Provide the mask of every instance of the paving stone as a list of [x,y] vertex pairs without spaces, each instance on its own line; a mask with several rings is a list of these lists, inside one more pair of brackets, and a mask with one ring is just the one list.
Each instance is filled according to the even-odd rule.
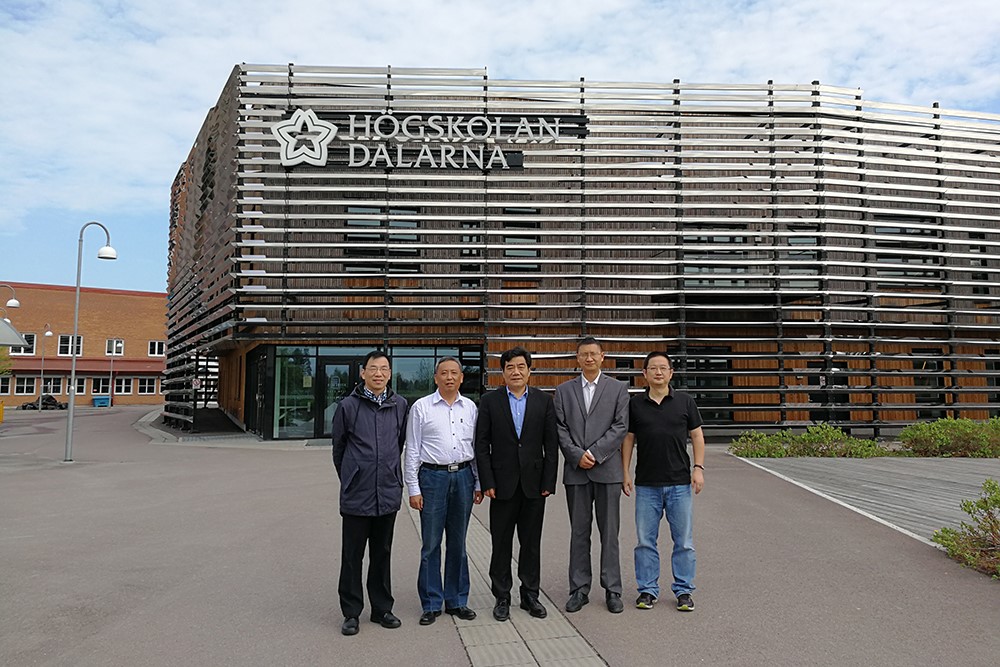
[[464,644],[468,647],[491,644],[521,642],[522,640],[516,628],[511,624],[498,622],[494,620],[492,624],[485,624],[460,628],[459,632]]
[[578,658],[597,657],[592,647],[580,637],[565,637],[534,640],[526,642],[531,652],[539,662],[545,661],[574,659]]
[[473,667],[496,667],[514,665],[538,665],[531,653],[522,641],[494,644],[466,647]]

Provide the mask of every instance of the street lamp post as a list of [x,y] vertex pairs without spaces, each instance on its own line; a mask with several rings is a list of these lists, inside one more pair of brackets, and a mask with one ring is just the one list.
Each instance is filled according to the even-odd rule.
[[42,337],[41,348],[41,361],[40,380],[41,384],[39,396],[39,410],[42,410],[42,397],[45,392],[45,381],[44,377],[45,355],[46,339],[53,336],[50,325],[46,322],[44,333]]
[[16,298],[16,293],[14,289],[11,285],[5,283],[1,283],[0,287],[5,287],[11,291],[11,297],[6,303],[6,308],[16,308],[20,307],[20,302]]
[[109,381],[109,407],[113,407],[114,389],[114,382],[113,367],[116,350],[116,345],[113,341],[112,346],[112,354],[110,358]]
[[78,337],[80,296],[84,233],[86,228],[92,225],[98,225],[106,234],[106,245],[100,248],[97,255],[99,259],[113,260],[117,259],[117,253],[111,245],[110,233],[104,225],[95,221],[85,223],[81,228],[78,243],[78,255],[76,276],[74,318],[73,333],[70,343],[71,361],[70,387],[68,389],[68,408],[66,440],[64,462],[72,462],[73,423],[76,391],[76,364],[78,353],[77,343]]

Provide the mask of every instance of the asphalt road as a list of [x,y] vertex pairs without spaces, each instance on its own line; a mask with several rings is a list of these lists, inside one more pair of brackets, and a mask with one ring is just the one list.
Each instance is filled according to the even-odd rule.
[[[449,617],[421,628],[415,578],[419,541],[408,511],[398,515],[394,552],[395,613],[404,621],[400,630],[386,630],[363,619],[360,635],[343,638],[336,589],[339,558],[338,490],[328,448],[260,445],[238,440],[157,444],[133,426],[149,409],[120,407],[77,412],[73,464],[62,464],[65,413],[8,411],[0,430],[0,665],[464,665],[473,663],[458,627]],[[696,498],[697,611],[678,614],[667,599],[653,610],[608,614],[597,588],[589,606],[564,618],[607,665],[932,665],[996,665],[1000,650],[1000,583],[949,561],[942,552],[732,457],[713,445],[707,454],[706,490]],[[543,586],[554,621],[567,596],[568,519],[562,492],[548,502],[543,543]],[[622,565],[628,604],[634,599],[632,500],[623,498]],[[578,664],[538,655],[531,664]],[[475,520],[488,525],[485,505],[476,508]],[[487,618],[488,602],[477,610]]]

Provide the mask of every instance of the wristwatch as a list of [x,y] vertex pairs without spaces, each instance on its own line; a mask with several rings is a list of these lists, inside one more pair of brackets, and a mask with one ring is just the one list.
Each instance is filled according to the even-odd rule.
[[695,464],[694,463],[693,468],[699,468],[703,471],[705,470],[704,466],[700,464]]

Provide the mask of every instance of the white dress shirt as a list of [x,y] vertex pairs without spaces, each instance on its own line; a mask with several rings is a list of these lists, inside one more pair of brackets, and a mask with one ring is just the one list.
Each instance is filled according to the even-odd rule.
[[477,467],[475,461],[474,442],[477,408],[473,401],[460,395],[450,406],[437,390],[432,394],[417,400],[411,408],[406,430],[404,468],[404,480],[410,496],[422,495],[419,487],[418,472],[421,463],[444,465],[469,461],[475,478],[475,490],[480,490]]
[[597,383],[600,379],[601,373],[599,372],[597,377],[591,383],[585,376],[581,375],[585,411],[589,414],[590,409],[596,390]]

